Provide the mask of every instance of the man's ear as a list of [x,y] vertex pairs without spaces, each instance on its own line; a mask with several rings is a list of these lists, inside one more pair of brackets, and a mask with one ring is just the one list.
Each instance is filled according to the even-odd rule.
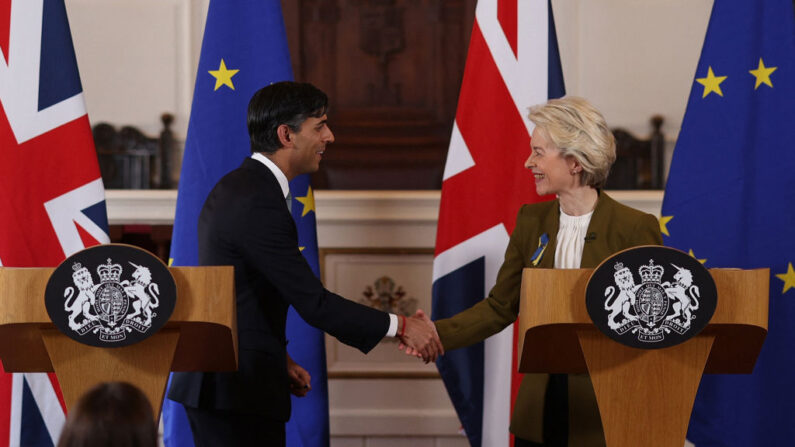
[[277,135],[279,139],[280,143],[282,147],[287,147],[292,144],[292,137],[291,132],[289,128],[286,124],[282,124],[277,127]]

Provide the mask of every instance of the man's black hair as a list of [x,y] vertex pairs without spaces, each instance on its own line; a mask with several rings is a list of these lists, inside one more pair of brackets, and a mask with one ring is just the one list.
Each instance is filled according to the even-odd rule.
[[310,117],[318,118],[326,114],[328,107],[328,99],[326,94],[311,84],[286,81],[269,85],[257,91],[252,97],[249,103],[247,123],[252,152],[262,152],[271,154],[282,147],[277,134],[277,128],[284,123],[294,132],[298,132],[303,122]]

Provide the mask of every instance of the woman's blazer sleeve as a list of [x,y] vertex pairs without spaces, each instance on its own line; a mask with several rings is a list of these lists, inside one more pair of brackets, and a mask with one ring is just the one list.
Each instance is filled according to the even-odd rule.
[[436,326],[445,350],[455,349],[477,343],[494,334],[516,321],[519,309],[521,280],[527,254],[527,244],[528,234],[533,232],[527,220],[522,218],[523,214],[527,212],[527,206],[523,206],[517,218],[517,223],[506,250],[503,264],[499,270],[495,286],[491,290],[487,298],[479,302],[475,305],[449,318],[436,321]]

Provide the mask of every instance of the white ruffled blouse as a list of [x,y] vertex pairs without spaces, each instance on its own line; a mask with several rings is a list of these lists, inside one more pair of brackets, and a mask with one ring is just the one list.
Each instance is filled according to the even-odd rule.
[[557,242],[554,261],[554,267],[557,269],[563,269],[580,268],[584,243],[587,231],[593,212],[579,216],[571,216],[564,213],[561,208],[560,213],[559,229],[557,235]]

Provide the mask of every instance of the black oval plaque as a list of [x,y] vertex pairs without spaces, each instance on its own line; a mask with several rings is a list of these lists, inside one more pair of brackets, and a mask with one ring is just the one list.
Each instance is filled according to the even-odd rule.
[[593,272],[586,290],[586,305],[590,316],[595,325],[609,337],[627,346],[644,349],[654,349],[674,346],[687,340],[701,331],[711,319],[717,304],[717,290],[713,279],[706,268],[694,258],[683,252],[672,248],[659,246],[641,246],[619,252],[602,262]]
[[49,316],[59,330],[76,341],[96,347],[116,347],[127,346],[142,341],[159,330],[169,319],[176,303],[176,284],[167,267],[161,260],[143,249],[123,244],[106,244],[92,247],[73,254],[60,264],[49,278],[45,294],[45,303]]

